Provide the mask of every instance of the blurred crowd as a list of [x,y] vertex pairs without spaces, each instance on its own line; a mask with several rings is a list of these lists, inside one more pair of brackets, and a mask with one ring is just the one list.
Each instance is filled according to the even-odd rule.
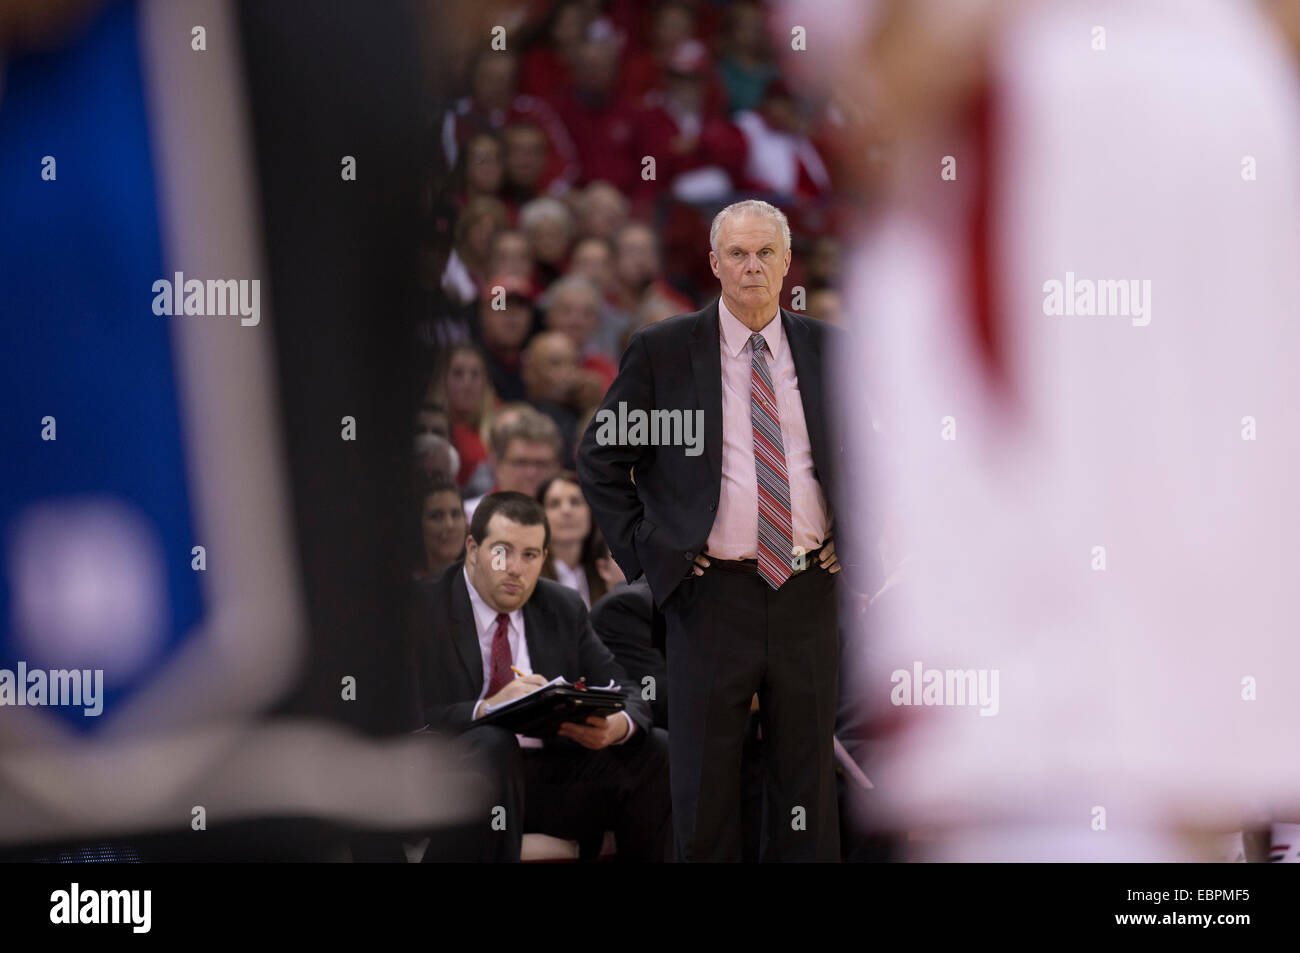
[[[619,574],[572,478],[575,446],[611,381],[628,338],[639,327],[705,306],[717,291],[708,263],[708,224],[719,209],[742,197],[762,197],[788,211],[794,256],[783,294],[783,306],[841,324],[839,231],[851,206],[842,193],[843,118],[831,100],[796,95],[777,66],[768,7],[758,3],[717,4],[688,0],[640,4],[591,0],[538,0],[501,50],[479,45],[452,95],[433,104],[423,139],[425,236],[421,248],[413,344],[425,355],[426,388],[413,409],[423,547],[413,571],[419,579],[456,560],[477,500],[496,489],[522,491],[547,505],[556,535],[548,577],[574,580],[586,600]],[[572,496],[574,515],[556,524],[553,509]]]
[[[456,94],[431,109],[416,344],[432,357],[415,415],[417,471],[435,481],[420,502],[424,544],[413,571],[424,577],[457,560],[476,501],[494,490],[519,490],[542,503],[555,536],[544,574],[576,588],[590,607],[620,577],[571,473],[574,448],[636,328],[705,306],[717,292],[707,261],[709,219],[738,198],[763,197],[790,216],[793,258],[781,305],[841,325],[846,288],[859,331],[840,380],[853,441],[873,449],[853,466],[860,507],[892,527],[878,544],[890,578],[859,607],[878,659],[844,663],[848,696],[869,699],[890,754],[879,762],[897,831],[948,825],[952,857],[1144,859],[1178,857],[1190,832],[1237,830],[1232,856],[1251,856],[1247,803],[1271,801],[1274,853],[1290,850],[1296,772],[1267,753],[1294,744],[1294,695],[1280,692],[1246,707],[1220,676],[1273,668],[1290,643],[1272,630],[1287,615],[1284,513],[1248,501],[1290,499],[1277,485],[1300,451],[1279,438],[1265,460],[1252,444],[1212,445],[1220,417],[1287,405],[1292,336],[1277,302],[1293,300],[1294,224],[1294,177],[1254,178],[1258,154],[1287,169],[1297,140],[1294,84],[1300,3],[1151,0],[1139,10],[1109,6],[1104,27],[1088,4],[828,0],[797,5],[809,32],[827,45],[800,75],[787,75],[790,19],[764,3],[565,1],[533,3],[504,50],[475,46]],[[1169,328],[1119,343],[1104,322],[1044,321],[1043,279],[1084,267],[1109,278],[1143,277],[1161,290]],[[1021,702],[997,720],[917,718],[881,687],[918,657],[1005,671]],[[1082,527],[1161,575],[1132,570],[1103,598],[1075,552]],[[1128,830],[1103,842],[1071,813],[1079,790],[1122,809]],[[1218,545],[1235,554],[1189,611],[1181,590],[1215,561]],[[1250,236],[1258,251],[1225,253],[1223,235]],[[1252,91],[1208,108],[1225,79]],[[1132,408],[1144,408],[1131,447],[1119,437]],[[1227,594],[1249,590],[1276,593],[1245,608]],[[961,433],[935,440],[936,422],[961,418]],[[1145,666],[1161,675],[1137,691],[1128,682]],[[1152,83],[1149,62],[1160,56],[1163,73],[1180,84]],[[1202,549],[1170,545],[1198,525]],[[879,142],[888,142],[887,171],[872,167]],[[1175,157],[1182,189],[1163,187]],[[1177,365],[1185,393],[1159,371]],[[880,186],[864,216],[861,188]]]

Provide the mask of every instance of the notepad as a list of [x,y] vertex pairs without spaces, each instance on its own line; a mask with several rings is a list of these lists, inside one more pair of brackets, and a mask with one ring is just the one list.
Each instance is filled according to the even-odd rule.
[[[502,711],[513,705],[532,697],[537,692],[553,686],[562,686],[576,689],[576,683],[571,683],[561,676],[552,679],[529,694],[514,698],[495,706],[484,703],[483,710],[484,716],[496,712]],[[584,691],[621,691],[621,687],[611,679],[607,686],[600,687],[587,685]]]
[[606,717],[626,709],[624,692],[613,680],[605,687],[581,688],[563,678],[556,678],[528,694],[491,708],[481,717],[468,725],[466,731],[485,725],[497,726],[526,737],[546,739],[556,735],[561,725],[567,722],[585,723],[590,716]]

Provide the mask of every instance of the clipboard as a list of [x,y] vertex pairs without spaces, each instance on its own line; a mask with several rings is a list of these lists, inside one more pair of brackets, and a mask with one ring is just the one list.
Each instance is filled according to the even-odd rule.
[[624,694],[616,685],[610,688],[579,688],[558,679],[536,691],[498,707],[472,722],[467,731],[483,725],[492,725],[504,728],[516,734],[543,739],[554,737],[561,725],[567,722],[583,722],[591,715],[608,716],[626,709]]

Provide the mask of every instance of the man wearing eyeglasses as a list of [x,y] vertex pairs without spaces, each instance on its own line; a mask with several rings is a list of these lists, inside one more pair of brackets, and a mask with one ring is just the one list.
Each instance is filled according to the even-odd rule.
[[[521,406],[493,428],[488,455],[495,477],[495,485],[487,492],[515,491],[534,497],[544,481],[559,472],[561,465],[562,438],[554,421],[531,407]],[[483,496],[465,501],[466,520],[472,520],[474,510]]]

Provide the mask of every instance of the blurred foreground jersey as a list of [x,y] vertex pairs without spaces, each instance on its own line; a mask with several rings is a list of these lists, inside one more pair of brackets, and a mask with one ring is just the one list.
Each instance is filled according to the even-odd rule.
[[[114,2],[96,16],[86,33],[54,51],[10,59],[0,101],[0,395],[0,456],[4,461],[0,488],[0,670],[103,669],[102,715],[89,718],[75,705],[44,708],[78,731],[93,732],[187,640],[205,609],[190,551],[195,544],[171,344],[172,319],[153,315],[151,287],[164,268],[134,5]],[[16,685],[25,702],[29,685]]]
[[[945,151],[961,157],[956,183],[928,174],[883,211],[852,272],[863,331],[843,392],[869,381],[891,454],[861,459],[863,505],[888,507],[911,563],[877,612],[872,700],[910,724],[873,778],[899,824],[1052,824],[1084,834],[1194,823],[1237,825],[1244,806],[1295,799],[1300,790],[1300,640],[1296,639],[1300,448],[1300,88],[1289,52],[1253,4],[1157,1],[1109,5],[1103,21],[1090,3],[1020,5],[993,38],[989,151],[946,142],[938,153],[903,157],[929,169]],[[989,189],[986,276],[1006,387],[995,387],[980,345],[970,239],[957,198],[983,170]],[[1096,22],[1106,23],[1107,50],[1090,44]]]

